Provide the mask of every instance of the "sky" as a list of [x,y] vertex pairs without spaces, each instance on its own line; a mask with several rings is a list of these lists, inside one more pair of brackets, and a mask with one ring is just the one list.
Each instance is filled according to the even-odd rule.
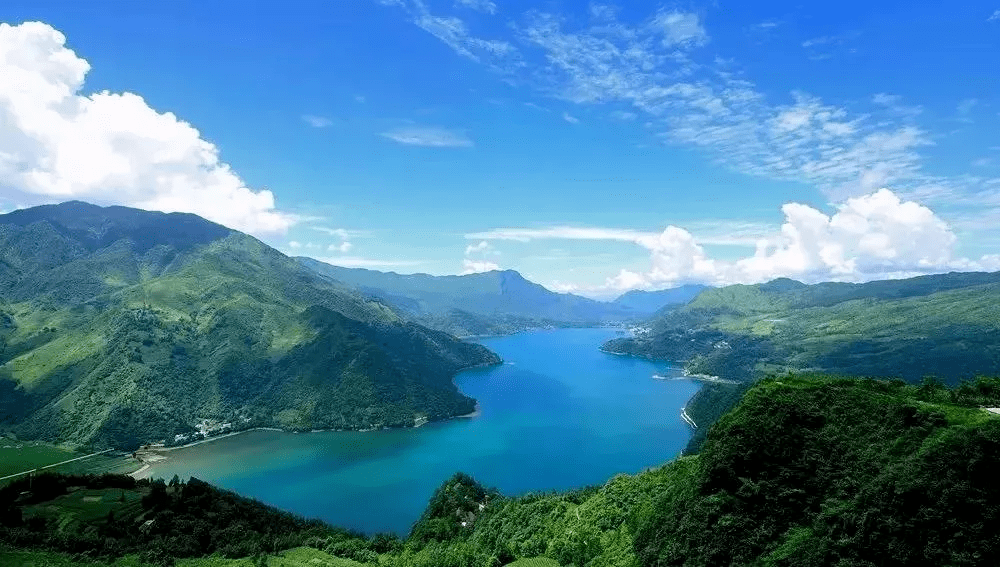
[[755,283],[786,276],[803,281],[863,281],[956,270],[1000,270],[1000,88],[996,74],[1000,43],[1000,2],[852,2],[826,3],[686,2],[682,3],[482,0],[361,0],[258,2],[171,2],[4,0],[0,10],[0,211],[73,199],[197,214],[255,236],[288,254],[309,256],[338,265],[411,273],[456,274],[510,268],[552,289],[603,298],[632,289],[663,289],[686,283]]

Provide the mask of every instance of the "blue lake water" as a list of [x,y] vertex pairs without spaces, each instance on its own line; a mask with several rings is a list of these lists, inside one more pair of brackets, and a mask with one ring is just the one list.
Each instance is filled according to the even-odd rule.
[[601,353],[597,347],[617,334],[614,329],[561,329],[531,332],[480,340],[506,360],[503,366],[464,372],[454,380],[461,390],[479,401],[481,415],[416,428],[367,432],[340,432],[294,433],[255,431],[169,452],[169,459],[153,466],[151,472],[154,477],[193,476],[290,511],[368,533],[391,531],[404,535],[423,510],[434,490],[455,472],[462,471],[510,496],[533,491],[561,490],[603,483],[619,472],[633,473],[672,459],[683,449],[691,433],[678,412],[699,387],[693,380],[653,380],[652,375],[680,376],[680,369],[661,363]]

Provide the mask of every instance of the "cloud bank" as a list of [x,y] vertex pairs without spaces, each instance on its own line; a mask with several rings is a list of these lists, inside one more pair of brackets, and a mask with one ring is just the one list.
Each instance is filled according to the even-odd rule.
[[259,235],[283,233],[298,220],[295,216],[276,209],[274,195],[268,190],[252,191],[220,157],[216,146],[202,138],[197,129],[170,113],[157,112],[137,94],[101,92],[87,95],[82,91],[90,64],[65,46],[66,36],[45,23],[29,22],[14,26],[0,23],[0,132],[0,197],[12,203],[27,205],[78,199],[104,204],[111,203],[167,212],[190,212],[239,230]]
[[714,285],[765,282],[781,276],[807,282],[832,281],[856,282],[954,270],[994,270],[1000,266],[997,256],[987,256],[975,261],[954,254],[957,239],[950,227],[929,208],[914,201],[905,201],[887,188],[869,194],[846,199],[830,214],[800,203],[787,203],[782,208],[784,221],[779,230],[758,239],[753,254],[734,261],[724,261],[710,257],[697,239],[685,228],[669,226],[659,233],[623,229],[556,227],[539,229],[505,228],[465,235],[473,239],[526,241],[541,239],[595,240],[632,242],[650,251],[649,270],[641,272],[623,269],[600,286],[568,288],[563,284],[563,290],[602,293],[618,292],[633,289],[661,289],[685,283],[704,283]]

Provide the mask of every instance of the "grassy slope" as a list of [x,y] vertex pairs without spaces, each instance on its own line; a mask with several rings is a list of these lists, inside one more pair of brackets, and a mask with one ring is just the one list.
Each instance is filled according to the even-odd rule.
[[[41,442],[21,441],[0,437],[0,477],[59,463],[89,454]],[[53,472],[80,474],[112,472],[113,473],[127,473],[139,467],[130,458],[105,455],[97,455],[83,460],[61,465],[57,468],[52,468]]]

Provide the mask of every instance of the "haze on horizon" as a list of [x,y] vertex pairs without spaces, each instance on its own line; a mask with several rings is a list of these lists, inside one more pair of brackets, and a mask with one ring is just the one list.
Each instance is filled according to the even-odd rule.
[[705,3],[678,8],[651,3],[560,2],[539,10],[494,0],[382,0],[315,4],[295,1],[255,10],[227,1],[206,6],[184,0],[156,6],[116,5],[115,10],[88,9],[74,3],[12,0],[0,11],[0,103],[0,210],[71,200],[194,213],[256,236],[291,255],[303,255],[344,266],[442,275],[513,268],[549,288],[600,297],[690,283],[755,283],[783,276],[805,281],[861,281],[958,270],[1000,270],[1000,148],[996,141],[1000,104],[990,66],[1000,52],[1000,12],[994,4],[919,6],[901,2],[822,7],[777,3],[767,7]]

